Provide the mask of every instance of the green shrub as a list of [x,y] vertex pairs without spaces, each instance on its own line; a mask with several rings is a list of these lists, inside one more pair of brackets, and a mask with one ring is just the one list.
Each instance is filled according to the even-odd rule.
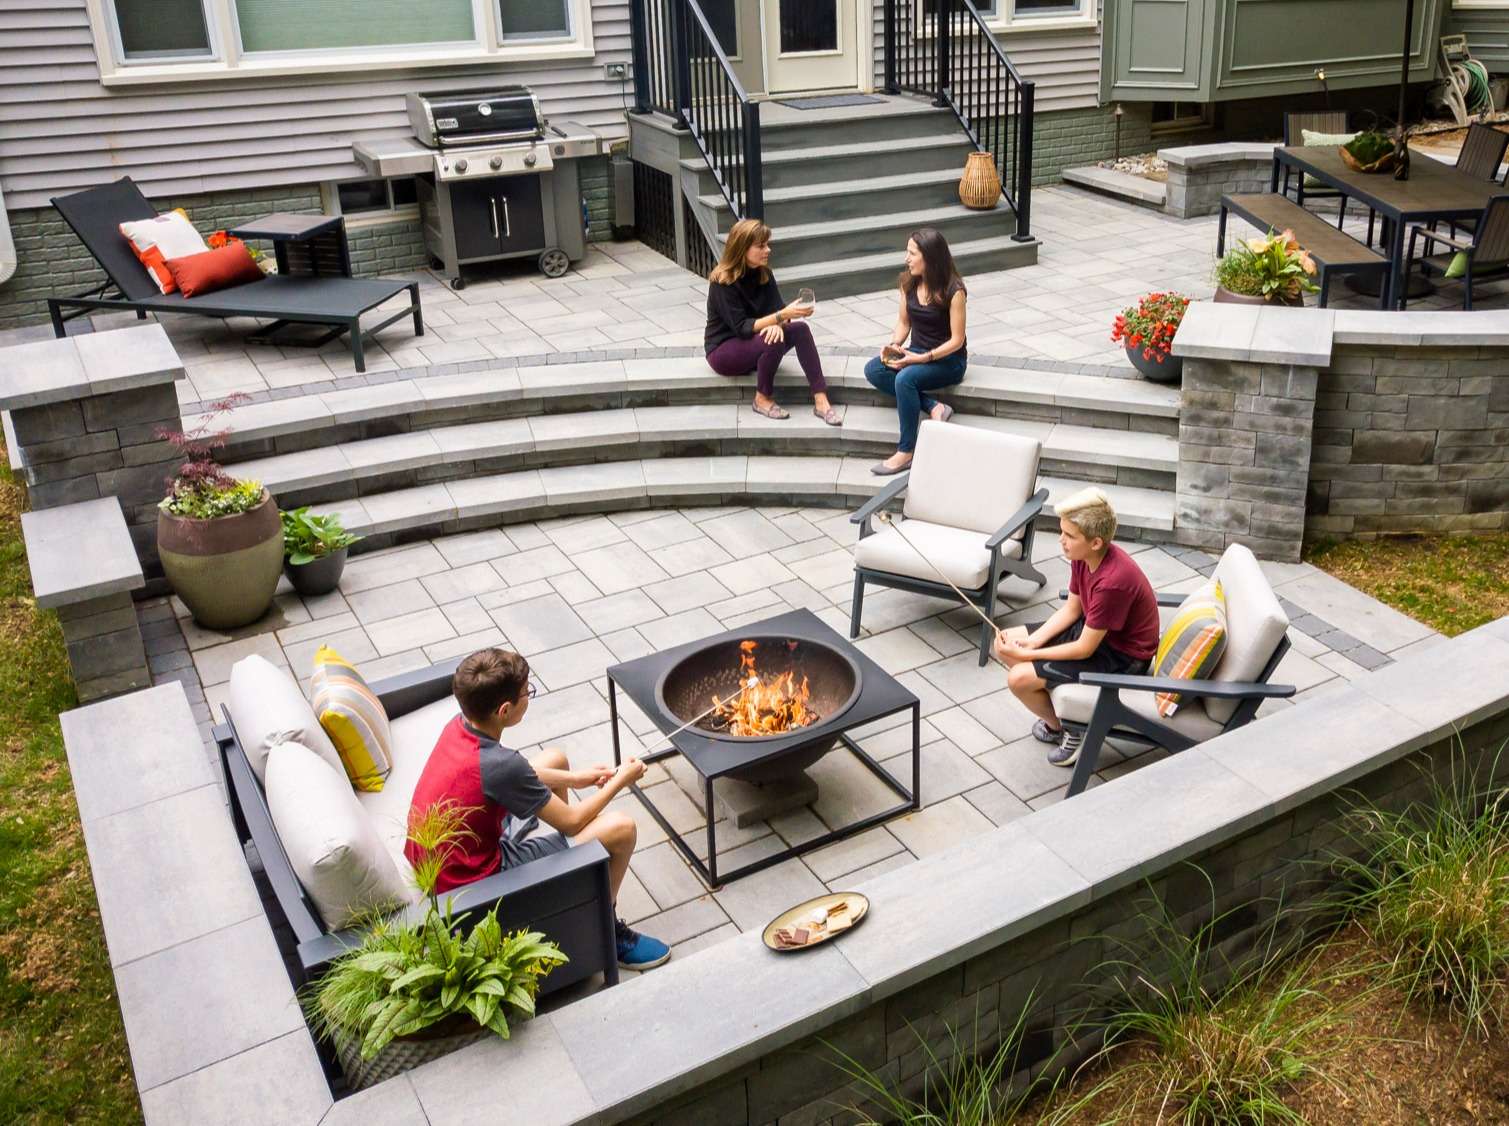
[[297,565],[306,564],[358,541],[362,537],[346,532],[338,514],[317,515],[311,513],[307,505],[281,512],[286,557],[290,563]]
[[174,515],[202,519],[233,515],[248,511],[261,502],[264,490],[260,481],[231,479],[229,484],[202,482],[191,484],[177,483],[169,494],[160,504],[161,509]]

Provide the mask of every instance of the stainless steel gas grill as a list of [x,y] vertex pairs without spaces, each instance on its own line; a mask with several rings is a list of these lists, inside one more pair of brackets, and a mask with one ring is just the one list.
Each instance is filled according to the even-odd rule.
[[577,160],[599,153],[600,139],[593,130],[571,122],[552,124],[544,118],[535,95],[521,86],[432,94],[409,94],[406,102],[415,137],[353,144],[354,156],[370,176],[385,178],[415,176],[426,249],[456,289],[464,288],[463,266],[536,255],[539,269],[552,278],[563,274],[585,254],[585,227]]

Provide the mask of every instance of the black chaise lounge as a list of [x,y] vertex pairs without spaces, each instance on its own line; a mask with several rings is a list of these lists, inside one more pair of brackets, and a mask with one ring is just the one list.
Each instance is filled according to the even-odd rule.
[[[412,314],[415,336],[424,335],[418,283],[392,279],[269,276],[259,280],[187,299],[179,292],[162,295],[119,230],[120,223],[155,217],[158,213],[128,176],[115,182],[50,200],[103,269],[109,279],[96,288],[77,295],[47,299],[55,335],[66,336],[66,321],[96,310],[131,310],[144,319],[147,313],[179,313],[224,318],[239,316],[272,319],[266,333],[288,324],[326,325],[331,331],[307,343],[316,346],[347,332],[356,372],[365,371],[364,346],[374,333]],[[364,331],[360,325],[361,316],[408,289],[411,304]]]

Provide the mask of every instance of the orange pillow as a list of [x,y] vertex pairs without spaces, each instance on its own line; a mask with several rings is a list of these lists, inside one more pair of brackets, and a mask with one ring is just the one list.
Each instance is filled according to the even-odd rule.
[[243,244],[237,242],[220,248],[165,261],[177,287],[186,298],[262,279],[264,274]]

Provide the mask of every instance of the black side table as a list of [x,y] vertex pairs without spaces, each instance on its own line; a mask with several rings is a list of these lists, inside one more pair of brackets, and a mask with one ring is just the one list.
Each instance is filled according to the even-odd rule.
[[269,240],[273,242],[278,274],[288,276],[351,277],[352,273],[349,250],[343,217],[302,213],[273,213],[228,230],[227,234],[244,239]]

